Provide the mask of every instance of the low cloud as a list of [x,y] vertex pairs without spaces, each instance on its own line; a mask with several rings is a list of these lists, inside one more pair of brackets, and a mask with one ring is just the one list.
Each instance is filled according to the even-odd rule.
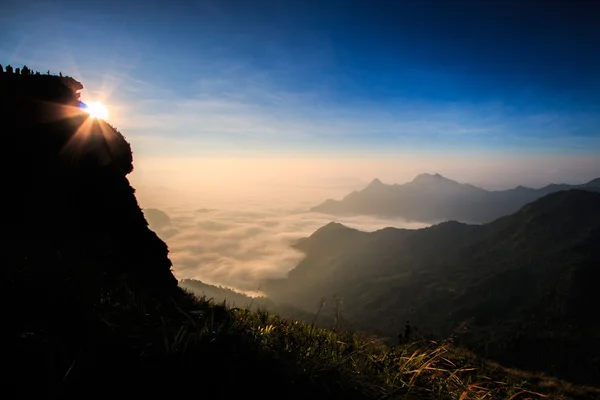
[[167,242],[176,275],[179,279],[190,278],[198,279],[208,283],[221,285],[252,293],[260,290],[260,281],[266,278],[275,278],[284,277],[290,269],[294,268],[305,255],[295,250],[290,246],[300,238],[308,236],[322,226],[332,221],[340,222],[348,226],[363,230],[370,231],[389,226],[420,228],[426,224],[410,223],[399,220],[387,220],[368,217],[357,217],[341,218],[314,213],[301,213],[295,212],[300,206],[292,206],[284,210],[272,211],[260,208],[240,210],[234,209],[212,209],[208,211],[201,208],[175,208],[165,211],[172,221],[167,230],[157,229],[157,233]]
[[129,177],[136,190],[136,197],[144,208],[153,208],[166,212],[170,224],[155,230],[168,245],[176,276],[181,279],[192,278],[253,293],[263,279],[283,277],[305,256],[290,246],[298,239],[309,236],[319,228],[333,221],[365,231],[371,231],[390,226],[410,228],[419,228],[426,225],[397,219],[381,219],[367,216],[337,217],[305,211],[329,198],[340,199],[354,190],[361,190],[375,177],[386,183],[405,183],[421,172],[437,172],[451,179],[491,189],[505,189],[521,185],[540,187],[549,183],[583,183],[598,177],[598,158],[547,157],[514,155],[510,157],[466,156],[462,158],[416,154],[400,157],[375,157],[337,158],[333,157],[291,158],[280,157],[226,158],[200,158],[136,159],[136,171]]

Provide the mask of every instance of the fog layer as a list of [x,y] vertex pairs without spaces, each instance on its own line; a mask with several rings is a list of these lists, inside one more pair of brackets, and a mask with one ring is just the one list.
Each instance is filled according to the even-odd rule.
[[153,220],[159,213],[147,217],[152,227],[168,244],[175,273],[178,279],[195,278],[205,282],[230,287],[252,294],[260,291],[260,281],[265,278],[282,277],[302,259],[303,255],[289,246],[299,238],[308,236],[332,220],[367,232],[389,226],[412,228],[425,227],[425,223],[411,223],[398,219],[381,219],[373,217],[340,217],[306,212],[309,208],[328,198],[341,198],[352,191],[363,189],[375,176],[389,183],[402,183],[413,179],[416,174],[424,172],[439,172],[450,178],[488,188],[505,188],[520,185],[540,186],[553,182],[582,183],[598,174],[598,161],[581,159],[576,164],[560,159],[538,159],[508,160],[502,164],[500,159],[466,158],[462,160],[417,158],[402,158],[289,158],[253,158],[136,159],[136,169],[131,177],[140,205],[145,209],[158,209],[167,214],[168,219]]

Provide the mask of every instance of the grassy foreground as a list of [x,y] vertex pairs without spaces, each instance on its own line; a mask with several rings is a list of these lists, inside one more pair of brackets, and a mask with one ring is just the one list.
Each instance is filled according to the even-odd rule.
[[121,303],[128,304],[125,315],[118,307],[108,307],[99,315],[113,337],[129,337],[136,346],[139,359],[135,361],[136,372],[129,371],[130,375],[141,374],[146,386],[149,379],[166,385],[174,395],[193,395],[198,390],[220,398],[235,398],[247,396],[267,398],[429,399],[524,399],[548,397],[549,392],[553,398],[588,398],[599,393],[592,389],[570,388],[559,382],[545,386],[545,396],[538,391],[547,380],[487,364],[463,350],[454,348],[450,343],[427,342],[389,348],[374,338],[346,333],[337,333],[311,325],[281,318],[263,311],[255,312],[240,308],[230,308],[184,291],[177,298],[162,302],[130,288],[124,288]]
[[19,398],[77,399],[84,398],[154,398],[160,394],[169,398],[184,397],[289,399],[472,399],[600,398],[596,389],[571,387],[563,383],[488,364],[469,353],[446,343],[424,342],[389,348],[375,338],[347,333],[338,333],[264,312],[223,306],[180,289],[168,295],[151,292],[127,279],[118,279],[98,300],[62,292],[60,307],[49,309],[47,316],[42,308],[28,319],[28,327],[21,326],[17,357],[5,361],[14,364],[13,376],[5,375],[4,391],[19,394]]

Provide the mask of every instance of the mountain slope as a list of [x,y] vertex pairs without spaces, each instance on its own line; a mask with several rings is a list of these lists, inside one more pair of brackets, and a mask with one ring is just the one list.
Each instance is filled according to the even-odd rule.
[[413,181],[400,185],[386,185],[376,178],[362,190],[351,193],[339,201],[330,199],[317,206],[313,207],[310,211],[337,215],[352,214],[374,215],[390,217],[401,217],[411,220],[435,223],[448,220],[456,220],[469,223],[479,223],[490,222],[497,218],[516,212],[522,206],[543,196],[560,190],[577,189],[600,191],[600,178],[594,180],[582,185],[553,184],[539,189],[533,189],[520,186],[513,189],[501,191],[489,191],[467,184],[461,184],[437,174],[420,174]]
[[[272,299],[306,307],[318,297],[343,296],[345,316],[359,327],[394,338],[408,318],[424,332],[447,337],[464,322],[470,325],[469,331],[457,339],[488,356],[525,368],[538,369],[575,379],[594,380],[600,373],[594,362],[600,359],[600,323],[587,312],[600,304],[595,295],[595,286],[600,278],[600,194],[581,190],[569,190],[550,194],[523,207],[516,213],[484,225],[468,225],[456,222],[448,222],[419,230],[385,229],[371,233],[360,232],[337,224],[325,226],[297,246],[307,255],[286,279],[268,282],[266,291]],[[579,356],[580,367],[573,367],[569,360]],[[586,343],[586,347],[577,353],[577,343]]]

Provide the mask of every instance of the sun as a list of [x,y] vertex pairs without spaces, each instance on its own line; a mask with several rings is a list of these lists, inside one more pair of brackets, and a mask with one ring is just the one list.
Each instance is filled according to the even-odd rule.
[[107,119],[108,117],[108,111],[106,107],[100,102],[88,102],[90,103],[86,103],[85,111],[93,118],[103,119]]

